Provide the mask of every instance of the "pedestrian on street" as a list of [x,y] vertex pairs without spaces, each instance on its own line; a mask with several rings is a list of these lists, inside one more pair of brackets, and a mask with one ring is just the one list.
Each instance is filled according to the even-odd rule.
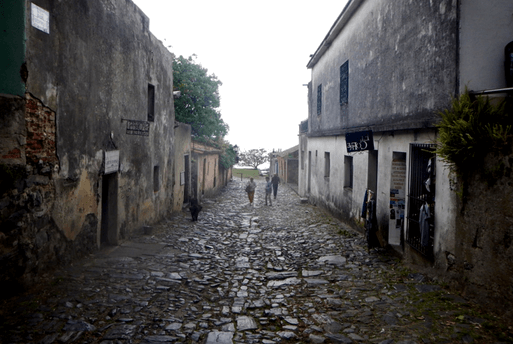
[[253,204],[254,196],[256,187],[256,183],[255,183],[253,178],[250,178],[250,181],[247,183],[245,191],[247,192],[249,200],[251,207]]
[[275,174],[272,178],[272,185],[273,189],[274,199],[276,199],[278,187],[278,185],[280,182],[280,177],[279,179],[278,174]]
[[269,205],[272,206],[271,196],[273,188],[273,185],[268,176],[266,178],[265,197],[265,205],[267,205],[267,201],[269,198]]

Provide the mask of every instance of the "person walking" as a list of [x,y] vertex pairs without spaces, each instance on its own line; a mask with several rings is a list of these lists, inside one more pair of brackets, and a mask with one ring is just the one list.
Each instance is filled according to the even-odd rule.
[[276,199],[278,188],[278,184],[280,184],[280,177],[279,179],[278,174],[275,174],[272,178],[272,185],[273,189],[274,199]]
[[266,179],[265,196],[265,205],[267,205],[267,201],[269,198],[269,205],[272,206],[271,196],[272,192],[272,187],[273,189],[272,183],[267,175]]
[[247,183],[245,191],[247,192],[250,204],[251,207],[253,204],[254,196],[256,187],[256,183],[255,183],[253,178],[250,178],[250,181]]

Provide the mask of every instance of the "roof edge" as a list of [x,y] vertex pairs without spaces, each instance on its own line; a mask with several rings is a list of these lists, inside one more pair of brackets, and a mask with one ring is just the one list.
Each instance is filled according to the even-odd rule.
[[340,32],[350,19],[354,13],[364,0],[348,0],[348,2],[338,17],[317,49],[307,64],[307,68],[311,70],[319,60],[329,48],[334,39],[337,37]]

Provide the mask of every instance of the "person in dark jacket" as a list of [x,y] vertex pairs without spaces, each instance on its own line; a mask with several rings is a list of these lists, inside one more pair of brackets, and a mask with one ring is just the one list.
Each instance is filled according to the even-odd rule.
[[272,178],[271,182],[273,187],[273,191],[274,199],[276,199],[277,195],[278,188],[278,184],[280,184],[280,179],[276,173]]
[[191,199],[189,208],[191,213],[192,219],[192,221],[197,221],[198,219],[199,212],[201,211],[202,207],[199,203],[197,199]]

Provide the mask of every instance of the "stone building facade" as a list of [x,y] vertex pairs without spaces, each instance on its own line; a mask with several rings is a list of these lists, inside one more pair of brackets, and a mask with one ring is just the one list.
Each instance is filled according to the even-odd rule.
[[[370,194],[376,201],[377,234],[380,246],[392,247],[409,261],[427,267],[453,281],[464,280],[465,272],[452,269],[458,261],[461,267],[472,253],[461,249],[464,236],[459,235],[457,187],[447,165],[434,154],[437,137],[437,113],[451,106],[451,98],[460,94],[467,87],[472,90],[505,87],[504,68],[504,47],[511,41],[513,4],[506,0],[494,0],[490,2],[441,0],[418,2],[413,6],[408,0],[390,1],[350,0],[307,64],[312,73],[308,96],[309,118],[300,125],[299,148],[299,194],[361,228],[366,224],[361,212],[365,200]],[[421,209],[428,209],[429,219],[421,223]],[[497,263],[491,260],[486,263],[490,267]],[[503,276],[494,279],[498,286]]]
[[191,171],[192,167],[191,136],[191,126],[187,124],[176,122],[175,125],[175,135],[174,158],[173,162],[174,166],[174,174],[173,199],[172,211],[177,212],[181,211],[186,203],[187,205],[190,200],[192,188]]
[[298,177],[299,173],[298,168],[299,164],[298,149],[298,145],[297,145],[284,151],[274,152],[270,154],[270,175],[273,176],[277,173],[281,182],[298,185]]
[[1,56],[0,101],[1,116],[0,141],[1,192],[0,199],[0,282],[3,290],[34,282],[39,274],[58,264],[66,263],[103,245],[114,245],[146,225],[150,225],[167,215],[173,200],[174,169],[174,115],[172,66],[173,55],[149,32],[149,18],[130,0],[100,0],[75,2],[46,0],[6,2],[2,3],[0,41],[6,47]]
[[220,155],[222,154],[222,150],[206,144],[199,142],[193,140],[191,144],[192,159],[191,182],[192,189],[191,192],[191,197],[199,200],[213,196],[232,179],[232,168],[225,169],[220,162]]

